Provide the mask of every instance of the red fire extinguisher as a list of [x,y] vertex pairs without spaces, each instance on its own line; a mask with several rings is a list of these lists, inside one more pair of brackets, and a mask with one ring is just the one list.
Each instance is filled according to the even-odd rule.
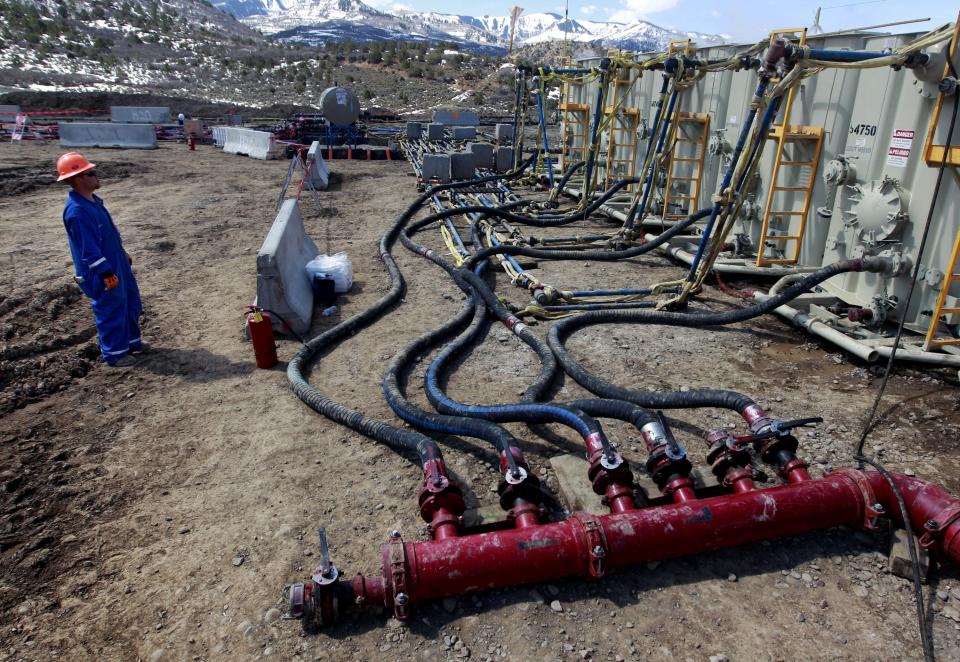
[[195,151],[196,145],[196,137],[195,135],[191,133],[188,138],[188,142],[189,150],[191,151]]
[[256,363],[259,368],[266,369],[272,368],[278,363],[278,359],[271,318],[268,314],[254,307],[247,317],[248,327],[255,354]]

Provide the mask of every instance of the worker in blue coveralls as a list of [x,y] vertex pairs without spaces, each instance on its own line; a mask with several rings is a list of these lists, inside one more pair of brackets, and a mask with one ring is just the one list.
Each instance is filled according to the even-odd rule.
[[62,214],[76,273],[75,279],[84,293],[92,299],[92,306],[103,360],[110,366],[123,367],[134,365],[137,361],[132,354],[145,351],[146,347],[141,338],[139,324],[142,308],[140,294],[132,268],[132,259],[123,247],[120,235],[101,198],[93,194],[101,185],[94,165],[79,153],[71,152],[62,155],[57,161],[58,181],[66,181],[72,187]]

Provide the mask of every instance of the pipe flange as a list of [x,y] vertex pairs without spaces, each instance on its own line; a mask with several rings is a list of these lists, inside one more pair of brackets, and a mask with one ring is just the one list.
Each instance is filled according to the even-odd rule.
[[924,525],[924,531],[919,541],[922,548],[928,550],[934,547],[953,523],[960,519],[960,502],[955,502],[943,510],[934,518],[927,521]]
[[518,476],[514,476],[512,471],[507,470],[504,474],[504,479],[507,484],[512,485],[520,485],[528,476],[527,471],[522,467],[517,467]]
[[579,522],[582,527],[586,538],[589,560],[589,574],[592,579],[601,579],[606,573],[605,561],[608,551],[608,547],[599,518],[586,512],[579,511],[573,514],[572,518]]
[[405,620],[410,616],[409,605],[409,596],[407,586],[407,569],[405,545],[399,532],[393,531],[386,546],[386,559],[392,587],[392,601],[394,609],[394,614],[397,620]]
[[885,514],[883,507],[878,501],[875,493],[869,481],[864,473],[858,470],[849,468],[842,468],[834,471],[832,475],[837,475],[845,477],[851,480],[858,489],[863,499],[864,509],[863,528],[872,530],[876,528],[876,520],[878,516]]

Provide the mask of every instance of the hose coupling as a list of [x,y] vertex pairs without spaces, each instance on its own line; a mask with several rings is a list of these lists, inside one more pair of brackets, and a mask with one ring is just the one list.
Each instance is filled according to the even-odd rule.
[[782,37],[778,37],[772,40],[764,56],[762,64],[762,73],[771,76],[776,72],[776,68],[779,62],[784,58],[787,53],[787,41]]

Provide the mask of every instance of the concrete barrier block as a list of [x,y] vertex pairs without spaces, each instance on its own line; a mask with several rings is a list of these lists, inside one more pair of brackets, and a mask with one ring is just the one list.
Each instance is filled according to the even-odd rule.
[[313,141],[308,151],[307,161],[310,165],[309,174],[311,182],[316,190],[325,190],[329,184],[329,169],[322,156],[320,145],[319,141]]
[[467,150],[473,153],[475,158],[475,166],[478,168],[490,168],[494,165],[493,156],[494,149],[493,144],[481,142],[472,142],[467,144]]
[[474,140],[476,137],[476,127],[453,127],[452,132],[454,140]]
[[427,154],[423,155],[422,172],[423,180],[428,181],[434,178],[438,179],[442,183],[450,182],[451,176],[451,160],[449,155],[445,154]]
[[451,126],[476,126],[480,124],[480,118],[477,112],[471,111],[460,111],[438,110],[433,112],[432,119],[433,122]]
[[58,122],[60,145],[64,147],[87,147],[149,149],[157,147],[156,133],[153,124],[128,124],[69,122]]
[[15,122],[17,116],[21,111],[21,107],[18,105],[0,105],[0,122]]
[[140,123],[165,124],[171,122],[171,115],[169,107],[148,107],[126,106],[110,106],[111,121],[119,123]]
[[423,125],[418,122],[406,122],[406,138],[414,140],[421,138],[423,130]]
[[445,139],[444,124],[434,123],[427,124],[428,140],[433,141],[439,141]]
[[506,172],[512,168],[513,151],[512,147],[502,146],[495,149],[495,170],[498,172]]
[[276,142],[272,133],[268,132],[249,129],[230,127],[224,127],[224,143],[223,148],[225,153],[245,155],[262,160],[277,159],[285,153],[285,145]]
[[476,168],[475,155],[471,152],[449,153],[451,168],[451,176],[453,180],[473,179],[476,175]]
[[495,125],[495,137],[498,142],[503,143],[513,142],[514,136],[514,128],[512,124],[499,123]]
[[[289,199],[284,202],[257,255],[257,305],[275,311],[285,318],[296,333],[303,334],[309,330],[313,312],[313,291],[305,266],[320,253],[315,244],[306,234],[297,200]],[[282,322],[275,318],[271,320],[276,330],[282,331]]]
[[225,143],[226,139],[226,131],[227,127],[217,126],[212,127],[212,133],[215,147],[223,147]]

